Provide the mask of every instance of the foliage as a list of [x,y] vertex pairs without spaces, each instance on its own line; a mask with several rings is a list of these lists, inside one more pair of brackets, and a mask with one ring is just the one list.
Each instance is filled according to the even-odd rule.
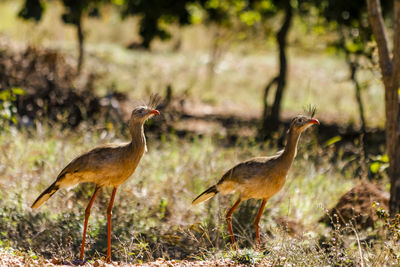
[[24,91],[20,88],[14,87],[15,88],[8,89],[4,89],[0,90],[0,120],[1,128],[3,129],[7,129],[9,123],[15,124],[17,123],[17,119],[16,114],[17,114],[17,110],[14,104],[18,95],[23,95]]
[[[315,0],[315,6],[323,20],[320,21],[320,26],[326,27],[325,32],[338,31],[339,34],[337,40],[330,44],[335,48],[341,51],[356,55],[362,55],[371,59],[374,46],[369,43],[372,41],[372,32],[369,25],[366,1],[362,0],[353,1],[339,0],[341,1],[329,0]],[[392,1],[386,0],[382,2],[383,10],[385,14],[392,11]]]
[[187,8],[188,5],[195,2],[195,0],[138,0],[125,0],[121,1],[114,1],[121,6],[121,13],[124,19],[128,16],[140,16],[140,26],[139,33],[142,38],[142,46],[147,49],[149,48],[152,40],[156,37],[158,37],[162,40],[168,39],[170,35],[166,28],[166,24],[176,23],[179,25],[186,25],[190,23],[190,14]]
[[[108,0],[62,0],[64,7],[64,12],[61,16],[63,22],[67,24],[71,24],[75,26],[77,31],[78,46],[79,54],[77,66],[77,73],[79,74],[81,70],[83,64],[84,54],[84,32],[82,24],[82,18],[84,15],[88,15],[92,17],[100,17],[98,6],[104,2],[108,2]],[[18,15],[24,19],[28,19],[33,18],[37,22],[40,20],[44,11],[43,5],[45,0],[41,1],[35,1],[26,0],[25,4],[20,11]]]
[[[100,3],[107,1],[105,0],[62,0],[64,7],[64,12],[61,17],[64,23],[70,24],[77,25],[83,13],[87,13],[89,16],[96,17],[100,16],[98,7]],[[18,15],[24,19],[33,19],[37,22],[41,20],[42,16],[45,11],[46,0],[26,0]]]
[[41,20],[42,16],[43,13],[45,9],[45,5],[43,1],[39,0],[25,0],[25,4],[24,5],[21,9],[18,14],[18,16],[23,18],[24,19],[32,19],[36,21],[37,22]]

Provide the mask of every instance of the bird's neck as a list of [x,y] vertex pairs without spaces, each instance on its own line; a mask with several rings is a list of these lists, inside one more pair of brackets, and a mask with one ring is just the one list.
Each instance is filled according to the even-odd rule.
[[287,143],[283,152],[281,156],[282,157],[282,161],[288,165],[287,167],[290,167],[297,153],[297,147],[301,133],[295,131],[291,129],[290,128],[287,139]]
[[143,151],[143,152],[147,150],[146,143],[146,139],[144,133],[143,123],[139,122],[134,122],[130,124],[130,132],[132,140],[131,139],[130,145],[132,149],[132,150],[137,151]]

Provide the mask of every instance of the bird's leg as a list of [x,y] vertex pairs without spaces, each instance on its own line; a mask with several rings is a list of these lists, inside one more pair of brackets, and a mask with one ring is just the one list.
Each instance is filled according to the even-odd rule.
[[260,244],[259,227],[259,222],[264,209],[267,202],[266,198],[265,200],[264,198],[263,201],[259,210],[255,222],[254,220],[254,225],[256,234],[257,244],[258,249],[260,248],[261,242]]
[[93,204],[97,195],[97,194],[101,188],[102,187],[96,187],[95,191],[93,194],[91,199],[86,208],[85,213],[85,219],[84,226],[82,243],[80,253],[80,260],[83,260],[84,258],[85,241],[86,237],[88,221],[90,215],[90,211]]
[[114,202],[115,197],[117,188],[115,187],[114,187],[107,211],[107,255],[106,262],[111,262],[111,225],[112,209]]
[[240,197],[231,208],[226,215],[226,220],[228,228],[229,234],[230,234],[231,242],[234,248],[237,249],[235,244],[233,232],[232,225],[231,220],[232,222],[232,215],[233,213],[239,205],[241,201]]

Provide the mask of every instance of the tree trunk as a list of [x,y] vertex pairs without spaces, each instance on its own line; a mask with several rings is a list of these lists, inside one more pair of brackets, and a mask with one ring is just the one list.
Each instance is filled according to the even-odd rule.
[[385,109],[386,121],[385,125],[386,135],[386,148],[389,159],[389,175],[391,183],[389,210],[391,216],[393,217],[400,212],[400,155],[399,146],[400,142],[399,105],[398,89],[400,85],[400,0],[394,0],[394,14],[393,23],[394,27],[393,38],[393,56],[391,59],[389,48],[389,43],[385,27],[379,0],[367,0],[369,19],[378,48],[379,58],[379,63],[381,70],[383,83],[385,88]]
[[[279,74],[269,82],[265,89],[264,94],[264,108],[262,122],[262,126],[260,130],[259,135],[263,140],[270,136],[272,132],[278,130],[281,105],[283,95],[286,84],[287,76],[287,59],[286,52],[287,40],[288,32],[290,28],[293,16],[293,10],[291,6],[290,1],[285,2],[285,16],[281,27],[276,36],[277,41],[279,49]],[[276,83],[276,89],[274,101],[271,108],[268,104],[267,99],[270,88]]]
[[391,181],[391,194],[389,206],[390,208],[390,214],[393,216],[400,213],[400,139],[399,96],[398,91],[400,87],[400,0],[394,0],[394,31],[393,35],[394,40],[393,49],[393,71],[391,79],[391,91],[394,96],[393,103],[392,102],[393,116],[392,120],[393,124],[393,131],[392,135],[394,147],[394,150],[392,155],[394,163],[390,177]]
[[82,15],[79,15],[79,17],[76,25],[77,29],[78,45],[79,54],[78,58],[77,73],[80,74],[81,72],[84,60],[84,35],[82,27]]
[[366,124],[364,112],[364,108],[361,96],[361,87],[358,81],[356,76],[358,68],[357,63],[349,60],[348,63],[350,70],[350,78],[352,81],[354,85],[355,89],[355,94],[356,100],[358,104],[359,114],[361,126],[361,131],[364,135],[366,132]]

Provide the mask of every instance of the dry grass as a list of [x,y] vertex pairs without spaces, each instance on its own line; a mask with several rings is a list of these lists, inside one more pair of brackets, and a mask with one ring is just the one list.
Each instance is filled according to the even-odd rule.
[[[314,265],[359,264],[363,261],[385,263],[383,259],[395,262],[397,258],[389,252],[397,247],[395,241],[381,239],[384,234],[371,230],[360,233],[362,259],[359,255],[357,239],[351,235],[344,234],[340,228],[332,231],[317,223],[326,208],[333,206],[337,199],[354,184],[351,168],[357,168],[356,163],[344,173],[342,169],[343,162],[330,163],[333,154],[318,148],[310,131],[309,136],[304,135],[299,149],[299,153],[284,189],[269,202],[261,222],[263,253],[256,252],[252,224],[259,203],[250,200],[241,205],[234,217],[238,242],[241,247],[247,249],[234,252],[230,250],[223,214],[233,201],[233,196],[219,196],[201,206],[191,207],[189,202],[200,192],[215,181],[228,168],[238,161],[254,156],[272,154],[275,149],[267,149],[255,144],[244,144],[232,147],[221,147],[215,140],[208,138],[190,140],[176,138],[172,135],[161,141],[150,138],[148,151],[136,172],[118,191],[113,216],[113,258],[128,263],[154,261],[158,258],[181,260],[204,260],[231,259],[238,263],[250,264],[254,263],[295,264]],[[38,194],[51,183],[63,166],[76,155],[98,144],[122,137],[118,134],[87,129],[82,128],[76,132],[44,127],[41,131],[27,132],[3,132],[0,136],[0,173],[1,177],[0,198],[0,229],[3,236],[1,246],[34,253],[40,257],[74,260],[81,240],[82,224],[84,209],[94,188],[89,185],[81,185],[71,190],[62,190],[53,196],[40,211],[33,213],[29,206]],[[103,259],[106,247],[105,238],[106,221],[105,212],[111,189],[104,189],[94,205],[90,220],[87,257],[92,260]],[[297,222],[303,227],[298,236],[293,236],[284,230],[280,218]]]

